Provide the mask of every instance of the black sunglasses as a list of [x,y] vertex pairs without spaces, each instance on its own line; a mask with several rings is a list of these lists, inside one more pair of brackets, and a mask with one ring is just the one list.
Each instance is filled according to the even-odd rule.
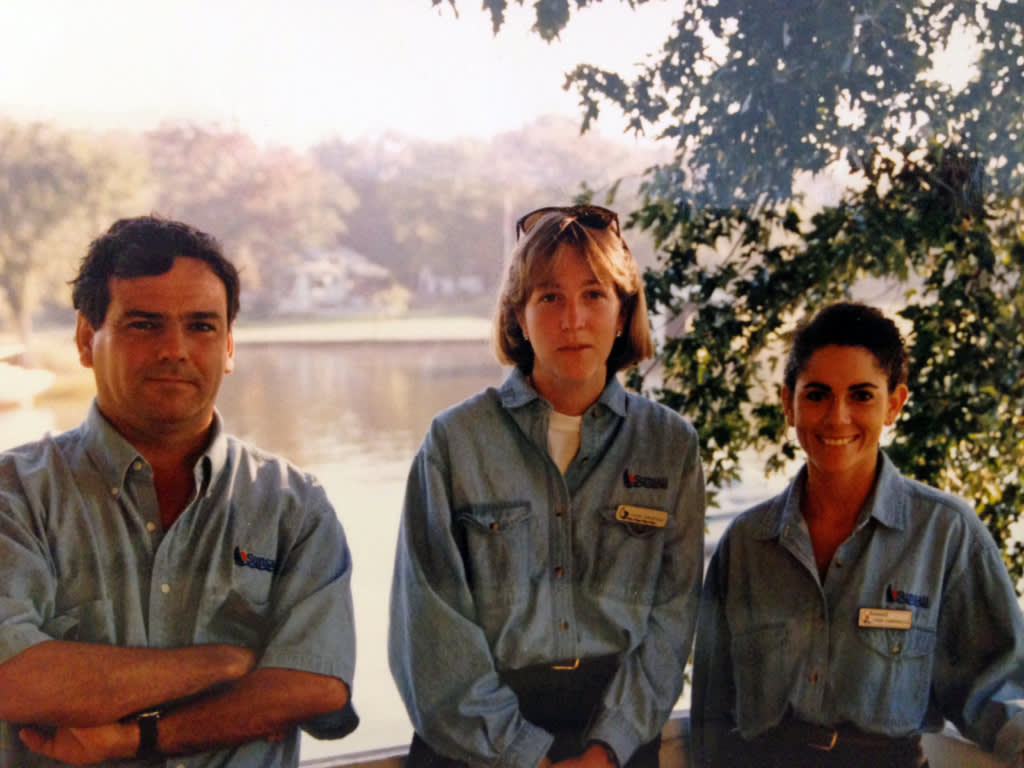
[[621,238],[621,232],[617,214],[613,211],[603,207],[591,205],[577,205],[568,207],[548,206],[537,209],[526,214],[519,219],[516,224],[516,240],[529,232],[541,217],[552,212],[559,213],[585,227],[592,229],[604,229],[611,226]]

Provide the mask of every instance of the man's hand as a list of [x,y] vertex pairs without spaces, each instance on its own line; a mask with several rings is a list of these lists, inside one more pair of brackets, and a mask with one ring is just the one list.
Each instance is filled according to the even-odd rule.
[[61,727],[52,733],[29,727],[19,731],[19,736],[28,749],[58,761],[75,765],[90,765],[112,759],[133,759],[139,744],[139,726],[133,722],[125,724],[116,723],[108,725],[81,728]]
[[601,744],[592,743],[580,756],[559,762],[554,764],[554,768],[618,768],[617,763],[610,759],[607,749]]

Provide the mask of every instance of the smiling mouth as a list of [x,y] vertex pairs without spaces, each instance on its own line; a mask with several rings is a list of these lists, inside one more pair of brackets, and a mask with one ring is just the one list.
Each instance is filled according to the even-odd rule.
[[826,445],[832,447],[838,447],[850,444],[857,440],[856,436],[850,436],[852,437],[838,438],[831,438],[823,437],[819,439]]

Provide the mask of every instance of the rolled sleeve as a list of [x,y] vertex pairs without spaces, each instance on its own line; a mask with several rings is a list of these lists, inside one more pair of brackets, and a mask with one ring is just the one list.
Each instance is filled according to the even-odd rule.
[[413,463],[408,482],[397,549],[391,599],[391,617],[389,633],[389,659],[392,673],[416,731],[436,750],[452,758],[477,765],[518,767],[538,765],[553,742],[553,736],[522,718],[514,692],[500,682],[486,637],[474,617],[473,602],[453,533],[445,468],[430,455],[437,436],[429,437]]
[[12,499],[6,488],[0,487],[0,664],[39,643],[54,639],[43,629],[52,610],[55,590],[54,573],[49,561],[20,510],[22,506]]
[[625,765],[638,747],[655,738],[678,700],[683,688],[685,669],[696,625],[703,567],[705,488],[695,435],[689,432],[690,439],[680,460],[682,471],[673,515],[674,524],[664,550],[658,581],[643,640],[625,657],[603,696],[599,712],[587,733],[587,739],[605,743],[614,750],[620,765]]
[[355,638],[351,585],[352,561],[342,527],[322,488],[316,484],[312,489],[302,529],[280,564],[271,596],[274,618],[258,666],[290,668],[335,677],[351,685],[355,667]]

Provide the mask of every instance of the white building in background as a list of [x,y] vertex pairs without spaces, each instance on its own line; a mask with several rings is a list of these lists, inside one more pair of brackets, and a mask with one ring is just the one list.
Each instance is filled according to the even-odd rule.
[[277,309],[280,314],[307,314],[331,313],[347,309],[359,309],[375,306],[375,297],[392,289],[395,281],[389,270],[371,261],[363,255],[349,248],[341,247],[310,252],[295,270],[294,279],[289,289],[278,298]]

